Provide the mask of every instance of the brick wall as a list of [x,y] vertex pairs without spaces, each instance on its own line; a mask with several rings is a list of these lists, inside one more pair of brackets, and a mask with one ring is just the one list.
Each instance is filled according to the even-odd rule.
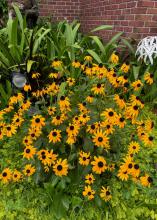
[[119,31],[125,32],[124,36],[129,36],[138,39],[142,38],[149,35],[157,35],[157,1],[147,0],[136,0],[138,1],[130,0],[89,0],[83,1],[85,0],[80,0],[80,20],[83,27],[83,31],[89,31],[94,27],[103,24],[109,24],[114,26],[114,29],[111,31],[101,31],[100,34],[102,36],[106,39],[109,39],[111,36]]
[[65,19],[71,21],[74,19],[81,20],[82,31],[87,32],[93,28],[99,25],[104,24],[109,24],[114,26],[114,29],[109,31],[102,31],[98,34],[104,37],[102,38],[108,39],[114,34],[119,31],[123,31],[125,36],[129,36],[138,39],[142,38],[148,35],[157,35],[157,1],[149,0],[40,0],[39,7],[40,12],[40,16],[52,16],[52,20],[56,21]]
[[39,8],[40,10],[40,15],[43,16],[52,16],[52,20],[55,21],[66,19],[66,20],[71,21],[75,19],[79,20],[80,8],[80,3],[79,5],[80,0],[40,0]]

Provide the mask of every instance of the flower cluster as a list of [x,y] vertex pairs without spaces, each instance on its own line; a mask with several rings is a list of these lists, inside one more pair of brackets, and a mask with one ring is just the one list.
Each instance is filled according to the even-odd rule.
[[[118,55],[112,54],[108,65],[99,64],[93,63],[92,57],[87,56],[81,61],[76,60],[71,63],[72,72],[66,70],[68,69],[61,60],[55,59],[52,63],[53,72],[49,74],[50,83],[43,88],[37,88],[37,90],[32,92],[30,97],[24,101],[23,95],[18,93],[10,98],[8,106],[4,109],[0,111],[0,139],[6,141],[21,129],[24,123],[27,129],[21,141],[21,159],[24,167],[21,171],[15,170],[5,167],[2,171],[0,177],[4,183],[8,183],[12,180],[19,181],[32,175],[36,172],[43,172],[48,176],[56,176],[64,178],[64,176],[76,174],[79,169],[82,173],[81,181],[83,184],[82,195],[91,201],[97,192],[104,201],[109,201],[112,197],[112,187],[110,184],[110,178],[118,178],[123,181],[131,180],[138,184],[149,187],[152,184],[153,180],[149,173],[142,169],[142,160],[138,155],[141,149],[145,148],[149,149],[153,146],[154,140],[153,130],[154,124],[152,120],[143,114],[145,107],[144,103],[140,96],[140,92],[144,86],[153,84],[153,74],[146,73],[143,79],[138,79],[132,82],[129,77],[130,65],[125,63],[120,65]],[[31,116],[28,109],[36,104],[31,102],[31,98],[44,101],[42,108]],[[37,73],[33,73],[32,77],[37,80],[41,74]],[[118,143],[117,136],[126,141]],[[16,110],[18,105],[18,111],[14,115],[10,113]],[[31,86],[23,89],[26,91],[31,90]],[[42,168],[38,171],[37,166],[38,162]],[[82,184],[78,183],[78,187],[82,187]],[[59,77],[62,80],[56,81]],[[7,122],[12,119],[11,123]]]

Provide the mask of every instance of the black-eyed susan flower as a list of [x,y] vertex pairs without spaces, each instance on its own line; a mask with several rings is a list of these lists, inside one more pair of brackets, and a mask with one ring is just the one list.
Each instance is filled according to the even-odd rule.
[[140,169],[139,165],[135,163],[132,169],[131,174],[134,178],[139,177],[140,173]]
[[119,61],[119,59],[118,55],[117,55],[114,53],[113,52],[110,58],[110,60],[113,64],[117,64]]
[[56,162],[53,166],[53,170],[55,174],[55,175],[60,176],[67,176],[68,172],[68,166],[67,159],[62,160],[61,157],[60,159],[56,161]]
[[29,136],[25,136],[23,139],[23,143],[25,146],[32,145],[33,142],[31,137]]
[[129,73],[128,72],[130,68],[130,65],[129,65],[125,63],[124,62],[120,68],[121,71],[125,73]]
[[76,141],[76,136],[72,135],[70,137],[69,135],[66,141],[67,144],[71,145],[75,143]]
[[142,185],[146,187],[151,187],[149,186],[153,183],[153,179],[147,174],[145,174],[145,175],[140,177],[140,181],[141,185]]
[[97,127],[95,124],[90,124],[92,125],[87,125],[87,132],[89,132],[91,134],[95,134]]
[[29,100],[23,101],[21,107],[20,111],[18,112],[22,114],[24,112],[22,111],[27,111],[30,107],[31,106],[31,102]]
[[138,105],[130,105],[126,107],[125,114],[126,118],[130,118],[131,119],[135,118],[139,115],[139,111],[140,109]]
[[84,59],[86,61],[91,62],[93,58],[90,56],[85,56]]
[[76,68],[79,68],[81,65],[79,61],[77,60],[76,60],[72,62],[72,66]]
[[92,166],[92,171],[96,173],[96,174],[100,174],[104,172],[107,168],[107,166],[105,158],[101,156],[96,157],[95,155],[94,158],[94,159],[91,163],[93,167]]
[[148,72],[144,75],[144,81],[145,79],[146,83],[150,85],[153,84],[154,80],[153,79],[154,75]]
[[75,79],[70,77],[68,79],[67,77],[67,82],[69,86],[73,86],[75,83]]
[[100,83],[99,83],[95,85],[94,85],[91,90],[95,95],[101,94],[101,95],[105,93],[105,88],[104,84]]
[[86,97],[86,101],[89,103],[93,103],[94,99],[93,95],[90,95]]
[[129,177],[127,169],[126,170],[120,169],[119,170],[117,175],[119,178],[120,179],[123,181],[127,181]]
[[19,182],[22,178],[22,173],[17,170],[14,170],[12,174],[12,178],[14,182]]
[[[38,127],[34,128],[36,127],[33,127],[29,128],[28,136],[26,136],[32,140],[35,140],[40,136],[42,132],[40,128]],[[31,144],[30,143],[30,145],[31,145]]]
[[109,149],[110,148],[109,143],[109,139],[106,135],[106,133],[101,130],[99,130],[94,134],[93,139],[93,143],[96,145],[94,146],[100,147],[104,147],[102,148]]
[[52,119],[52,124],[57,125],[55,126],[62,124],[65,119],[64,115],[62,114],[60,115],[54,116]]
[[114,98],[114,100],[120,109],[122,109],[126,107],[126,102],[125,104],[124,98],[121,94],[120,97],[117,93]]
[[9,183],[10,180],[11,182],[12,174],[12,173],[10,169],[9,168],[5,168],[0,175],[0,179],[1,179],[3,183]]
[[12,122],[14,125],[15,123],[17,127],[20,127],[24,120],[19,114],[15,114],[12,120]]
[[87,123],[90,119],[90,116],[88,115],[89,114],[83,113],[79,115],[79,120],[81,121],[83,125]]
[[17,132],[17,128],[16,125],[10,124],[9,124],[5,127],[4,132],[4,134],[8,137],[10,137],[16,133]]
[[54,106],[49,106],[47,110],[49,115],[51,116],[55,114],[56,110],[56,107]]
[[105,118],[105,121],[109,122],[109,123],[114,125],[115,124],[117,123],[118,115],[112,108],[107,108],[109,109],[104,109],[106,110],[102,112],[101,115],[101,116]]
[[141,80],[137,80],[131,84],[134,89],[134,91],[138,91],[139,90],[143,87],[143,82],[142,84]]
[[25,92],[31,91],[31,85],[28,83],[26,83],[23,89],[24,89]]
[[32,127],[36,127],[40,128],[44,126],[45,126],[45,119],[46,118],[42,117],[42,115],[37,115],[33,116],[33,117],[31,121],[31,125]]
[[139,143],[138,143],[134,141],[133,141],[129,144],[128,151],[131,155],[132,154],[138,153],[140,149],[140,147]]
[[55,58],[53,62],[52,63],[52,67],[61,67],[62,65],[62,61],[61,61],[56,58]]
[[51,73],[50,73],[48,77],[53,79],[57,79],[59,76],[58,72],[53,72]]
[[17,93],[17,94],[11,97],[10,96],[9,102],[10,106],[12,104],[17,104],[15,103],[22,102],[24,99],[24,97],[22,93]]
[[93,184],[95,180],[94,176],[91,172],[89,175],[88,173],[85,177],[85,183],[91,185],[89,184]]
[[113,125],[106,121],[107,122],[102,122],[101,127],[103,127],[105,134],[108,135],[113,133],[115,129],[114,129]]
[[29,160],[33,158],[36,152],[36,148],[35,148],[32,146],[26,146],[26,148],[24,150],[23,154],[23,158],[25,158]]
[[102,186],[100,194],[100,197],[107,202],[108,201],[112,198],[112,196],[110,190],[108,186],[106,187]]
[[154,137],[151,135],[146,134],[142,136],[142,141],[143,141],[145,146],[149,146],[148,147],[153,145],[154,143]]
[[58,103],[61,111],[65,109],[66,107],[66,109],[70,107],[70,101],[68,97],[62,96],[61,95],[59,102]]
[[29,176],[28,177],[34,174],[36,169],[35,168],[35,167],[30,164],[26,164],[28,165],[25,165],[23,172],[25,176]]
[[124,128],[124,127],[126,123],[126,122],[125,118],[121,115],[119,115],[118,118],[117,122],[117,126],[121,127],[119,128]]
[[70,136],[74,136],[72,135],[77,136],[79,132],[79,126],[76,124],[70,124],[66,129],[66,131],[69,137]]
[[91,187],[89,184],[87,187],[86,185],[83,192],[83,196],[88,198],[88,200],[90,200],[94,199],[95,192]]
[[35,79],[39,78],[41,74],[37,72],[33,72],[32,75],[32,79]]
[[79,156],[79,163],[84,166],[85,166],[89,165],[90,159],[90,152],[86,153],[87,152],[80,151]]
[[115,168],[115,164],[111,164],[107,166],[107,169],[112,172]]
[[61,142],[61,130],[55,129],[51,131],[48,136],[49,139],[49,143],[52,142],[54,143]]

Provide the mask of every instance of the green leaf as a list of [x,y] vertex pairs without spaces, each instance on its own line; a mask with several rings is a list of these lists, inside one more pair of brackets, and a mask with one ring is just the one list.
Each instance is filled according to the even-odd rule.
[[94,32],[102,30],[108,30],[113,29],[113,26],[111,25],[102,25],[98,27],[97,27],[90,31],[93,32]]
[[102,63],[102,61],[99,56],[95,51],[91,50],[87,50],[87,51],[98,63]]
[[34,63],[36,62],[32,60],[28,60],[27,65],[27,72],[29,73],[31,70],[31,68],[33,64]]
[[135,50],[129,42],[129,41],[123,38],[122,37],[122,42],[129,48],[131,53],[135,54]]
[[64,195],[61,200],[61,201],[63,205],[66,209],[67,211],[69,208],[69,206],[71,202],[68,196]]
[[90,36],[90,39],[91,37],[94,41],[96,43],[103,54],[105,53],[105,48],[103,44],[99,38],[98,36]]
[[68,82],[63,82],[60,86],[59,92],[57,98],[57,100],[59,100],[61,96],[65,94],[65,90],[67,83]]

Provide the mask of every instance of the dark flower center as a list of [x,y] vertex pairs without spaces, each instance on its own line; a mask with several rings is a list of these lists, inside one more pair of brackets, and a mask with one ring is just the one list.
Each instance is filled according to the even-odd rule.
[[106,126],[107,128],[108,129],[112,126],[108,125]]
[[123,99],[123,96],[121,95],[118,97],[121,99]]
[[133,166],[131,162],[128,166],[128,167],[130,170]]
[[30,153],[30,149],[26,149],[26,153]]
[[98,162],[98,167],[101,168],[104,166],[103,162],[99,161],[101,162]]
[[86,102],[81,103],[84,105],[82,106],[86,106]]
[[46,155],[44,153],[42,156],[42,159],[46,159]]
[[136,146],[133,146],[133,149],[136,149]]
[[153,141],[154,138],[151,136],[149,138],[150,141]]
[[54,137],[57,136],[57,132],[52,132],[52,134]]
[[106,191],[106,196],[109,196],[110,194],[110,192],[108,191]]
[[89,197],[91,194],[91,192],[88,192]]
[[35,137],[35,134],[33,133],[32,132],[31,137]]
[[38,119],[37,117],[35,120],[36,123],[39,123],[40,121],[39,117]]
[[59,120],[60,118],[60,116],[57,116],[56,119]]
[[137,171],[139,169],[139,165],[137,164],[135,164],[134,167]]
[[101,88],[101,84],[99,82],[97,85],[97,88]]
[[149,183],[152,183],[153,181],[154,180],[150,177],[147,178],[149,179],[147,179]]
[[83,161],[86,161],[87,158],[85,157],[83,157]]
[[15,179],[17,176],[17,174],[14,174]]
[[61,171],[63,169],[62,165],[58,165],[57,168],[58,171]]
[[120,122],[124,122],[125,119],[122,117],[120,118]]
[[16,122],[19,122],[21,120],[17,119],[16,118]]
[[70,126],[70,130],[74,130],[74,126]]
[[153,74],[150,74],[150,78],[153,78]]
[[140,100],[139,96],[136,96],[136,100]]
[[93,179],[90,177],[89,180],[90,181]]
[[60,100],[64,101],[66,99],[64,98],[66,97],[62,96],[61,95]]
[[136,104],[133,108],[134,110],[138,110],[138,106]]
[[95,130],[93,129],[95,129],[95,125],[91,125],[91,129]]
[[125,80],[128,79],[128,76],[125,75],[124,78]]
[[116,74],[114,72],[113,77],[116,77]]
[[111,110],[109,113],[109,116],[113,116],[114,114]]
[[137,87],[140,87],[142,85],[139,83],[138,82]]
[[100,136],[98,139],[99,142],[102,142],[103,140],[102,136],[101,138]]
[[102,62],[101,64],[100,62],[99,67],[102,68],[103,66]]
[[7,173],[5,172],[3,172],[2,176],[5,177],[7,176]]
[[10,131],[11,129],[11,127],[7,127],[7,130]]
[[84,113],[83,116],[83,118],[86,118],[87,117]]
[[28,169],[27,168],[26,173],[30,173],[30,170]]

